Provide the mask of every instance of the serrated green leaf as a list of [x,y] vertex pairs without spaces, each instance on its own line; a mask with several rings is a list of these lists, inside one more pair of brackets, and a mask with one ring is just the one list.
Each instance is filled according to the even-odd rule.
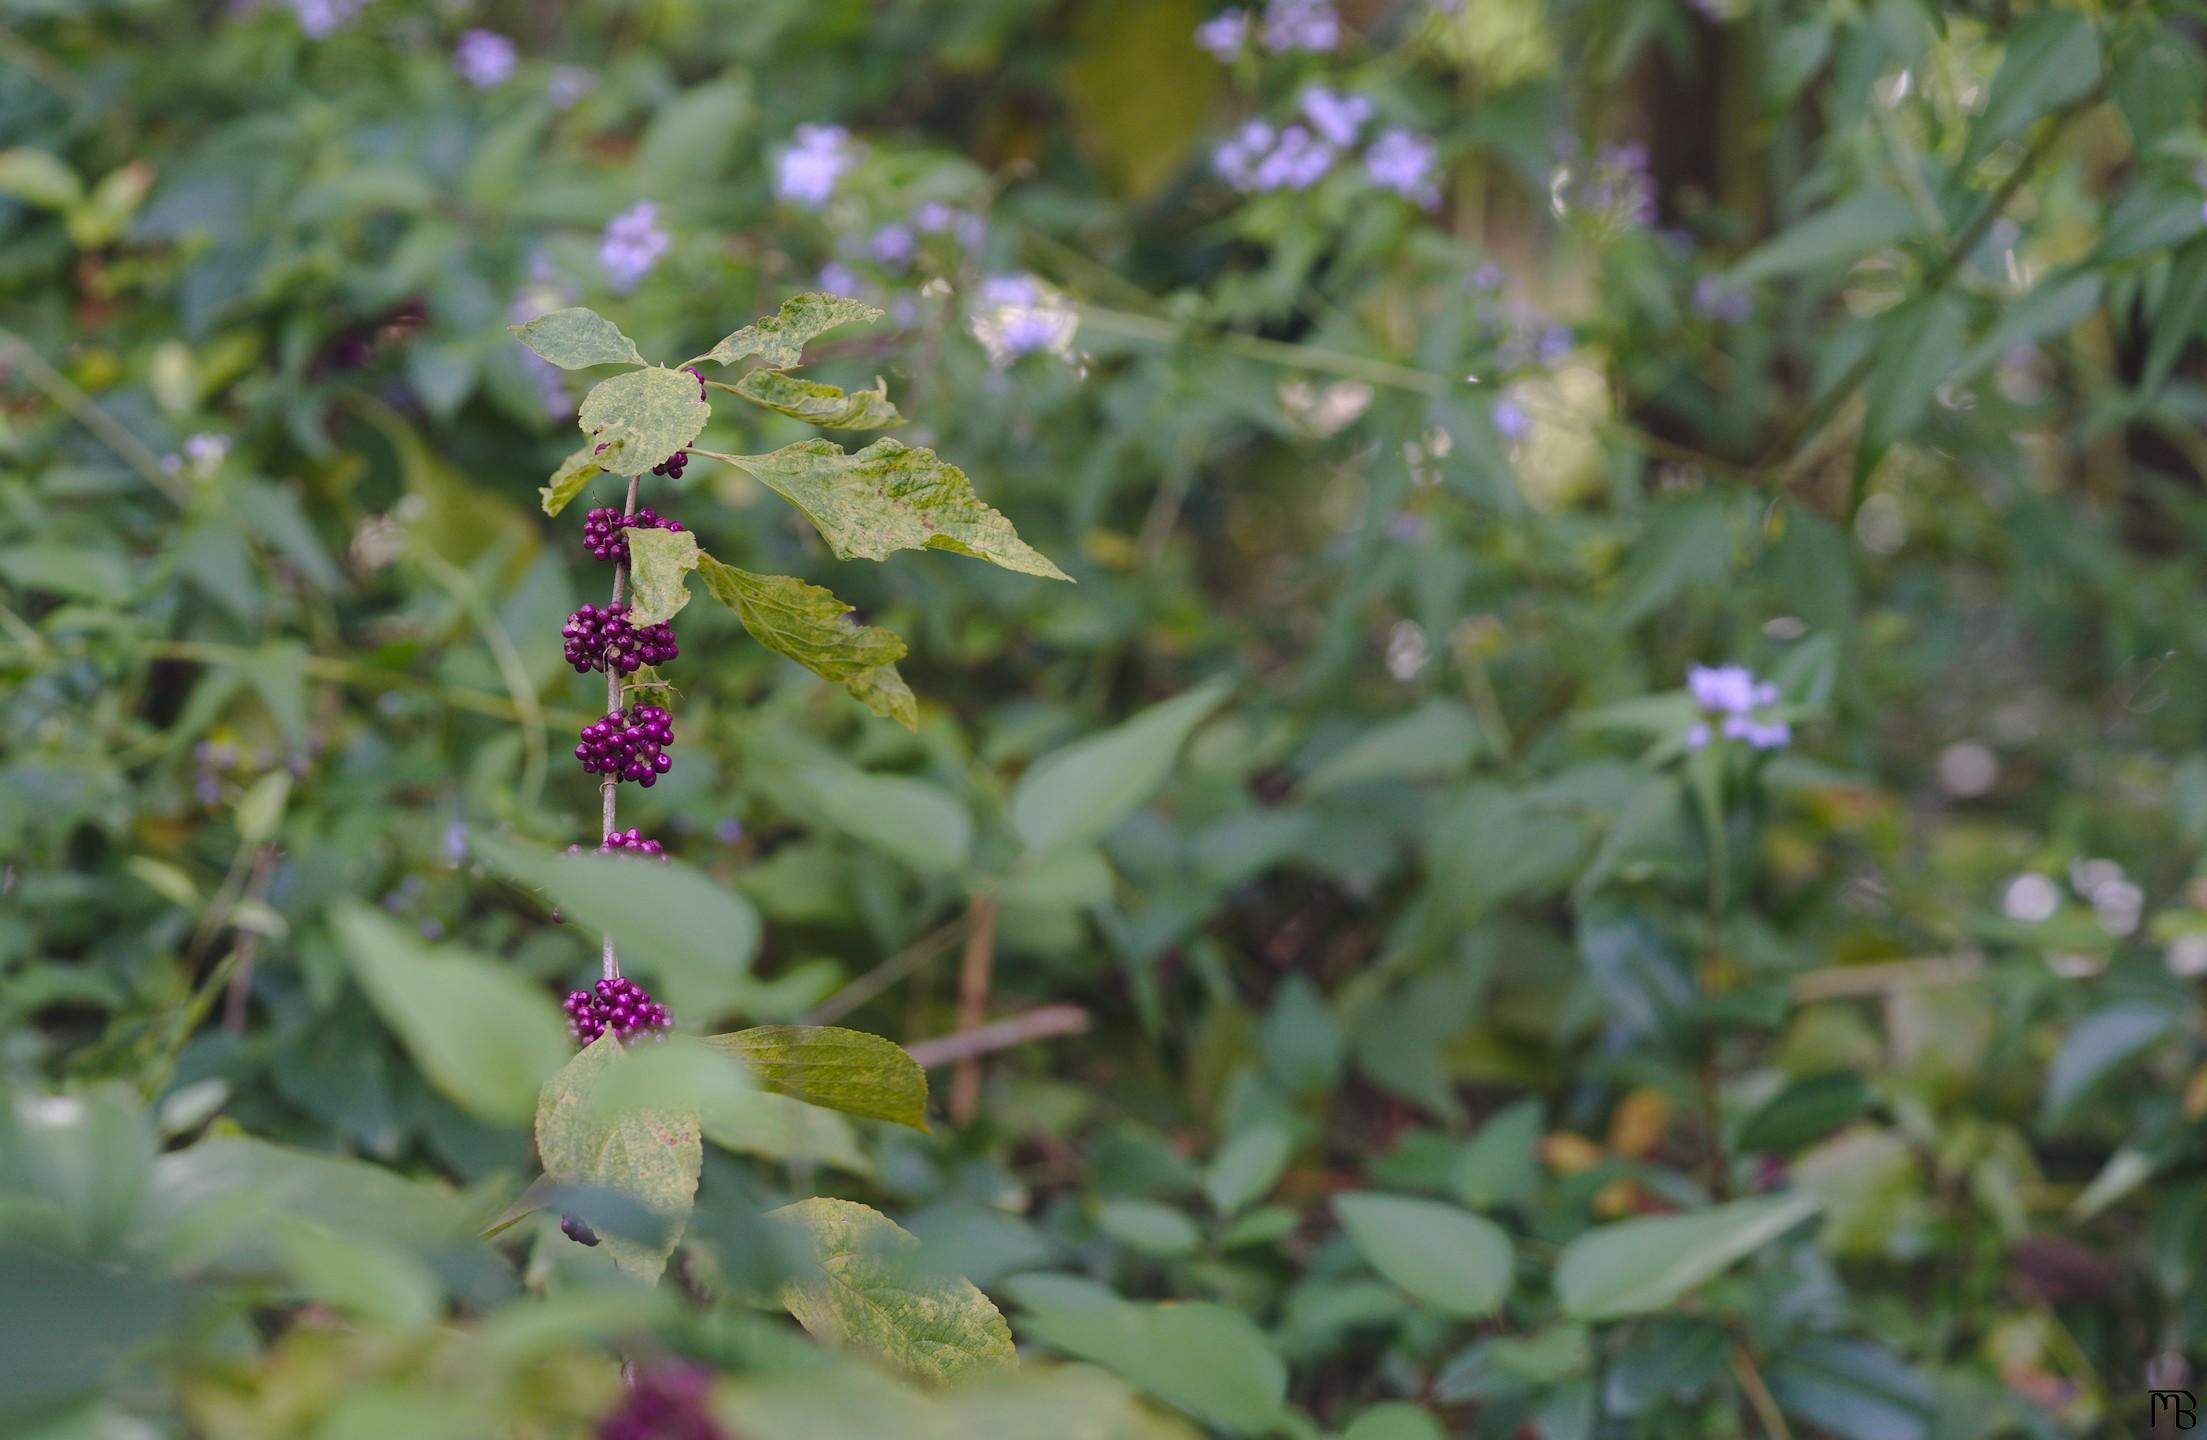
[[708,1037],[706,1043],[744,1061],[762,1090],[851,1114],[890,1121],[926,1131],[927,1080],[923,1068],[900,1047],[885,1038],[862,1031],[829,1026],[772,1025]]
[[[590,482],[604,471],[598,460],[596,443],[588,443],[562,461],[544,486],[540,487],[540,499],[543,511],[548,516],[556,517]],[[620,433],[619,426],[608,429],[606,444],[617,440]]]
[[1555,1288],[1565,1314],[1583,1320],[1605,1320],[1668,1308],[1688,1292],[1817,1212],[1821,1202],[1806,1193],[1746,1199],[1687,1213],[1633,1219],[1598,1227],[1568,1244],[1556,1267]]
[[563,1025],[549,997],[514,969],[451,947],[430,948],[380,914],[357,904],[340,908],[334,924],[360,986],[434,1088],[472,1115],[494,1124],[518,1122],[529,1116],[543,1079],[559,1068],[568,1050]]
[[1227,698],[1228,688],[1215,681],[1153,706],[1110,729],[1080,740],[1037,761],[1021,778],[1010,800],[1013,828],[1033,852],[1100,837],[1147,800],[1165,780],[1188,734]]
[[2046,6],[2022,17],[2016,24],[1982,110],[1973,127],[1960,163],[1971,166],[1999,143],[2041,117],[2087,94],[2100,81],[2101,51],[2098,33],[2088,17],[2074,10]]
[[763,317],[723,338],[704,358],[724,364],[755,355],[765,367],[780,369],[798,364],[805,345],[822,333],[846,324],[870,322],[881,318],[883,311],[853,299],[808,291],[785,302],[774,317]]
[[690,600],[685,577],[699,565],[701,554],[693,532],[632,528],[627,531],[630,559],[630,623],[638,627],[665,622],[679,612]]
[[608,1252],[621,1268],[652,1282],[660,1276],[693,1208],[702,1159],[699,1118],[693,1113],[675,1113],[651,1107],[628,1109],[600,1104],[595,1093],[626,1058],[619,1041],[609,1032],[578,1054],[545,1085],[537,1106],[535,1131],[539,1156],[546,1175],[563,1184],[611,1189],[636,1199],[667,1223],[662,1243],[655,1246],[609,1234],[601,1236]]
[[547,312],[523,324],[509,327],[511,333],[538,356],[559,368],[571,370],[606,364],[644,365],[645,361],[632,340],[608,320],[586,307],[568,307]]
[[1451,1204],[1414,1197],[1366,1192],[1335,1196],[1334,1209],[1355,1248],[1374,1269],[1404,1291],[1449,1315],[1475,1317],[1494,1313],[1509,1292],[1514,1280],[1514,1253],[1508,1237],[1493,1221]]
[[1053,563],[1020,540],[1008,519],[980,500],[965,474],[927,449],[910,447],[885,437],[852,454],[828,440],[803,441],[765,455],[736,457],[735,463],[796,506],[810,519],[838,558],[882,560],[897,550],[935,548],[989,561],[1005,568],[1046,578],[1069,580]]
[[709,594],[734,610],[747,631],[764,646],[827,679],[838,681],[876,713],[916,729],[916,705],[893,663],[907,652],[904,642],[886,629],[845,623],[842,618],[853,608],[827,590],[792,577],[757,575],[701,555],[697,567]]
[[732,388],[741,397],[763,407],[821,427],[858,430],[883,428],[901,423],[903,418],[886,396],[886,384],[877,377],[875,389],[846,392],[838,387],[803,379],[773,370],[760,369],[745,373]]
[[817,1196],[771,1212],[769,1217],[798,1228],[809,1240],[818,1269],[781,1289],[781,1302],[810,1334],[827,1343],[868,1353],[924,1381],[943,1382],[971,1373],[1018,1365],[1006,1321],[984,1294],[963,1278],[926,1269],[918,1240],[879,1212],[854,1202]]
[[692,443],[710,417],[710,408],[700,396],[698,380],[686,371],[651,366],[616,375],[594,386],[582,403],[577,422],[598,448],[592,459],[601,469],[626,476],[644,473]]

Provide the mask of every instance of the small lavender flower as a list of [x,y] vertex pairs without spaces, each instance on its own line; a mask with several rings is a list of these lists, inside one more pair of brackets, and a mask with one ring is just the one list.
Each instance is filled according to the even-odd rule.
[[1535,354],[1541,364],[1549,366],[1558,365],[1569,356],[1574,343],[1574,336],[1569,327],[1558,323],[1551,323],[1543,328],[1535,347]]
[[1693,308],[1703,316],[1721,323],[1740,323],[1750,318],[1753,311],[1752,298],[1747,291],[1715,275],[1704,275],[1697,280],[1692,297]]
[[1530,432],[1532,423],[1529,414],[1515,401],[1506,397],[1495,400],[1490,406],[1489,417],[1498,435],[1507,443],[1515,443],[1525,438]]
[[651,271],[671,246],[671,238],[657,223],[657,207],[652,201],[642,201],[617,215],[606,225],[601,240],[599,259],[616,291],[626,293]]
[[453,57],[455,67],[465,81],[476,88],[486,90],[501,87],[511,76],[517,64],[517,48],[512,40],[488,29],[472,28],[463,33],[456,44]]
[[1262,191],[1281,189],[1304,190],[1316,184],[1332,166],[1338,152],[1301,125],[1290,125],[1281,130],[1276,147],[1257,166],[1252,178],[1252,188]]
[[547,83],[546,93],[547,99],[554,109],[563,111],[571,107],[596,87],[597,77],[590,71],[579,66],[561,65],[553,71]]
[[1066,354],[1078,325],[1078,312],[1063,297],[1026,274],[985,277],[978,288],[976,308],[969,327],[997,365],[1004,366],[1024,355],[1042,352]]
[[1218,174],[1237,190],[1250,191],[1256,188],[1257,167],[1276,142],[1277,133],[1273,126],[1261,120],[1252,120],[1243,124],[1233,137],[1223,142],[1214,150],[1213,165]]
[[1249,15],[1243,9],[1233,8],[1222,12],[1198,26],[1194,34],[1196,44],[1222,63],[1232,63],[1244,52],[1250,39],[1251,23]]
[[868,240],[868,248],[873,260],[887,268],[901,269],[910,264],[916,250],[917,240],[912,228],[906,224],[893,222],[876,229]]
[[1331,145],[1345,149],[1354,144],[1362,127],[1372,116],[1373,106],[1369,98],[1358,94],[1341,95],[1321,85],[1312,85],[1303,90],[1299,98],[1301,109],[1313,128]]
[[922,234],[940,234],[951,229],[957,217],[953,207],[942,201],[926,201],[915,208],[912,217],[913,226]]
[[[1411,200],[1422,207],[1430,208],[1438,203],[1439,193],[1432,175],[1438,149],[1431,139],[1402,128],[1392,128],[1383,133],[1366,151],[1364,161],[1366,173],[1374,184]],[[1481,266],[1481,274],[1489,267]]]
[[225,436],[209,432],[191,434],[184,442],[183,449],[186,465],[192,474],[204,477],[212,474],[220,468],[230,449],[230,443]]
[[1708,666],[1692,665],[1687,674],[1687,691],[1706,717],[1689,728],[1684,739],[1690,749],[1701,749],[1711,741],[1710,719],[1718,722],[1718,730],[1725,738],[1743,741],[1757,749],[1779,749],[1789,745],[1792,733],[1789,723],[1764,713],[1777,704],[1780,694],[1775,684],[1758,680],[1750,669],[1741,665]]
[[800,124],[795,128],[793,143],[776,158],[776,194],[780,198],[815,210],[827,202],[841,178],[855,159],[848,132],[843,126]]
[[829,294],[846,295],[855,294],[860,285],[859,277],[848,265],[832,260],[822,266],[817,279],[818,289]]
[[1295,51],[1328,52],[1336,48],[1340,38],[1339,14],[1327,0],[1268,0],[1259,33],[1260,42],[1264,48],[1275,53]]
[[322,39],[349,25],[358,15],[365,0],[288,0],[288,5],[304,34],[313,39]]
[[1485,292],[1500,290],[1506,278],[1505,271],[1493,261],[1483,261],[1474,271],[1469,280],[1474,291]]

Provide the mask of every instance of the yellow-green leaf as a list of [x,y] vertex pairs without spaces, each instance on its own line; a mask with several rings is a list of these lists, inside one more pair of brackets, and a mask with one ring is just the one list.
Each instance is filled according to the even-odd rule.
[[826,1343],[862,1351],[925,1381],[944,1382],[969,1373],[1016,1366],[1017,1359],[1007,1324],[992,1302],[966,1279],[927,1268],[917,1239],[869,1206],[817,1196],[769,1213],[773,1219],[798,1227],[810,1242],[817,1267],[781,1289],[782,1303],[808,1332]]
[[512,334],[541,358],[561,368],[570,370],[615,363],[637,365],[645,363],[633,341],[608,320],[586,307],[568,307],[547,312],[523,324],[509,327]]
[[77,174],[64,162],[49,152],[30,148],[12,148],[0,151],[0,193],[45,209],[60,210],[75,204],[83,198],[83,184]]
[[760,575],[723,564],[708,555],[700,555],[697,567],[709,593],[734,610],[747,631],[765,647],[802,665],[826,679],[838,681],[877,714],[900,720],[908,729],[916,727],[916,706],[894,663],[907,652],[904,642],[886,629],[847,623],[843,618],[852,608],[825,589],[792,577]]
[[701,555],[693,532],[632,528],[627,533],[630,555],[631,603],[629,622],[639,627],[668,621],[685,606],[689,598],[685,577],[698,565]]
[[710,408],[700,396],[697,378],[684,370],[647,367],[622,373],[599,383],[585,396],[578,418],[579,427],[594,441],[594,462],[603,470],[622,475],[640,475],[691,444],[710,418]]
[[885,383],[877,377],[874,389],[847,392],[833,385],[803,379],[773,370],[760,369],[747,372],[732,387],[739,396],[763,407],[821,427],[858,430],[883,428],[901,423],[903,418],[887,398]]
[[1010,521],[978,498],[965,473],[926,450],[885,437],[852,454],[827,440],[804,441],[764,455],[736,457],[735,463],[796,506],[810,519],[838,558],[882,560],[897,550],[935,548],[989,561],[1007,569],[1051,579],[1070,580],[1053,563],[1019,539]]
[[[588,443],[562,461],[544,486],[539,488],[543,512],[548,516],[557,516],[596,477],[604,472],[596,454],[597,442]],[[615,427],[607,432],[608,442],[618,438],[619,430]]]
[[607,1233],[602,1238],[609,1254],[622,1269],[655,1282],[678,1241],[694,1203],[702,1156],[698,1115],[645,1107],[631,1109],[600,1103],[596,1091],[627,1057],[610,1031],[573,1058],[544,1088],[538,1102],[535,1129],[538,1152],[546,1174],[560,1183],[611,1189],[633,1197],[667,1223],[662,1243],[653,1246]]
[[820,334],[845,324],[870,322],[881,318],[883,311],[855,300],[816,292],[806,292],[784,303],[774,317],[763,317],[723,338],[704,358],[724,364],[755,355],[763,366],[777,369],[791,367],[799,362],[804,346]]
[[922,1067],[900,1047],[883,1037],[856,1030],[830,1026],[769,1025],[706,1038],[706,1043],[742,1059],[763,1090],[855,1115],[886,1120],[926,1131],[927,1078]]

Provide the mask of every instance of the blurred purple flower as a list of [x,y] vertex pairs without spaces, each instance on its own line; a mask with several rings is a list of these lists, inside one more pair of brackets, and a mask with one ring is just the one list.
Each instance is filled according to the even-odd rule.
[[1275,53],[1294,51],[1325,52],[1335,49],[1341,39],[1338,13],[1327,0],[1269,0],[1264,12],[1259,35],[1262,47]]
[[492,89],[501,86],[511,77],[517,62],[517,50],[513,41],[495,32],[480,27],[464,31],[457,41],[453,56],[455,68],[467,83],[479,89]]
[[1713,667],[1694,665],[1687,670],[1687,688],[1694,702],[1707,717],[1690,728],[1685,738],[1689,748],[1699,749],[1711,739],[1707,719],[1718,719],[1722,735],[1761,749],[1782,748],[1791,742],[1790,724],[1761,713],[1778,704],[1779,692],[1774,683],[1758,681],[1751,669],[1736,664]]
[[305,35],[317,39],[324,38],[348,25],[357,17],[365,0],[288,0],[288,5]]
[[671,246],[671,237],[657,225],[655,203],[644,200],[617,215],[606,226],[601,239],[599,258],[616,292],[626,293],[652,269]]
[[902,223],[893,222],[876,229],[868,241],[869,252],[876,262],[887,267],[900,269],[909,264],[916,250],[916,238],[911,227]]
[[1301,125],[1290,125],[1281,130],[1276,147],[1257,166],[1252,178],[1252,188],[1259,190],[1290,189],[1308,189],[1322,179],[1337,157],[1337,151]]
[[843,126],[800,124],[795,129],[793,143],[776,158],[776,193],[778,197],[813,209],[825,204],[854,158],[848,131]]
[[1574,343],[1573,333],[1568,326],[1558,323],[1552,323],[1543,328],[1536,345],[1535,354],[1541,364],[1549,366],[1558,365],[1569,356]]
[[590,71],[579,66],[561,65],[553,71],[547,83],[546,94],[548,102],[557,110],[567,110],[596,87],[597,77]]
[[1273,126],[1263,120],[1251,120],[1243,124],[1233,137],[1223,142],[1214,149],[1213,161],[1216,172],[1236,189],[1247,191],[1256,188],[1256,167],[1274,144],[1277,134]]
[[1505,271],[1493,261],[1483,261],[1474,271],[1470,279],[1471,286],[1475,290],[1484,292],[1500,289],[1506,278]]
[[1354,144],[1362,127],[1373,115],[1373,104],[1367,97],[1355,94],[1341,95],[1321,85],[1310,85],[1303,90],[1299,98],[1301,109],[1313,128],[1331,145],[1344,148]]
[[1432,176],[1438,148],[1431,139],[1402,128],[1392,128],[1383,133],[1366,151],[1364,161],[1366,173],[1374,184],[1429,208],[1438,203],[1439,193]]
[[1750,318],[1753,312],[1752,297],[1746,290],[1716,275],[1704,275],[1697,280],[1692,297],[1693,308],[1705,317],[1723,323],[1740,323]]
[[854,295],[860,287],[859,277],[849,266],[836,261],[828,261],[820,270],[817,282],[823,292],[836,295]]
[[1508,398],[1501,398],[1493,401],[1489,411],[1490,419],[1497,433],[1505,442],[1514,443],[1526,437],[1531,431],[1531,418],[1521,405]]
[[1232,63],[1244,52],[1250,36],[1250,17],[1243,9],[1233,8],[1222,12],[1198,26],[1194,34],[1196,44],[1222,63]]
[[1024,355],[1042,352],[1065,353],[1078,326],[1078,313],[1064,298],[1027,275],[1000,275],[983,278],[977,290],[975,310],[970,322],[973,334],[1000,367]]

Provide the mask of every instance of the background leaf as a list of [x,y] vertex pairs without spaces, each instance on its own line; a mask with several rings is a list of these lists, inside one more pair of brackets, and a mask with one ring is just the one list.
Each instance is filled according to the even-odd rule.
[[584,307],[568,307],[550,311],[523,324],[509,327],[516,338],[544,360],[568,370],[615,363],[637,365],[645,364],[633,341],[609,320]]
[[1438,1201],[1368,1192],[1336,1196],[1332,1206],[1355,1248],[1373,1268],[1409,1294],[1448,1315],[1474,1317],[1493,1313],[1507,1296],[1514,1280],[1514,1254],[1507,1236],[1496,1225],[1476,1214]]
[[1584,1320],[1604,1320],[1664,1309],[1732,1264],[1759,1249],[1818,1211],[1816,1199],[1797,1194],[1745,1199],[1685,1213],[1628,1220],[1596,1228],[1568,1244],[1558,1262],[1554,1283],[1565,1313]]

